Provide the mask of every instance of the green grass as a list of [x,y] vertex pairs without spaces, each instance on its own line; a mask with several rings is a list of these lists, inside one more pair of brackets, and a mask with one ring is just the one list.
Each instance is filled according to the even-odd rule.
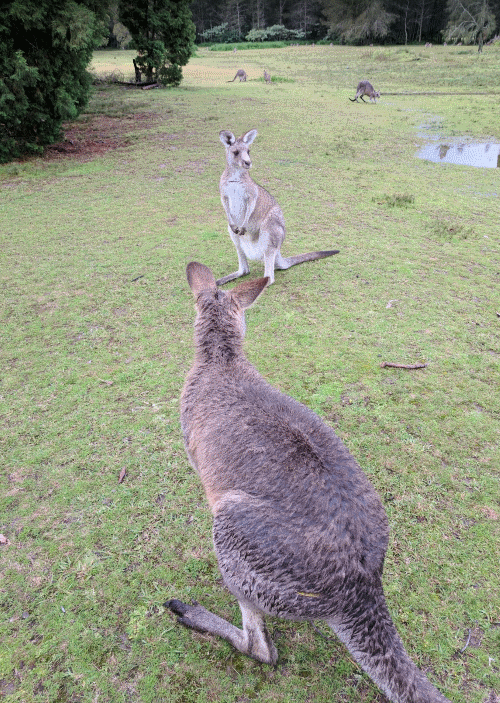
[[[276,282],[248,313],[246,354],[268,380],[318,412],[345,441],[381,495],[389,515],[391,536],[383,580],[391,613],[411,655],[453,702],[481,703],[500,691],[499,494],[500,222],[498,171],[424,162],[414,157],[428,133],[498,141],[498,94],[482,95],[496,80],[500,49],[487,47],[480,56],[451,47],[298,47],[233,54],[199,48],[179,89],[147,92],[98,85],[88,112],[77,122],[83,141],[114,146],[88,160],[80,152],[55,159],[34,159],[0,167],[0,230],[2,259],[0,532],[9,542],[0,546],[0,697],[11,703],[228,702],[240,701],[382,703],[383,697],[336,640],[322,640],[309,625],[269,620],[281,659],[276,671],[244,658],[223,642],[182,629],[161,605],[167,598],[194,599],[237,623],[240,610],[222,585],[211,543],[211,519],[200,485],[185,456],[179,424],[178,398],[192,359],[193,304],[183,270],[190,259],[207,263],[219,277],[237,266],[217,189],[225,158],[217,132],[259,130],[252,152],[254,178],[277,196],[289,227],[284,254],[339,247],[339,256],[276,273]],[[92,68],[98,75],[133,75],[132,52],[97,52]],[[383,94],[377,105],[349,103],[361,78],[368,78]],[[415,371],[379,367],[382,361],[429,364]],[[264,68],[288,81],[265,87],[260,80]],[[241,66],[250,75],[248,83],[226,83]],[[401,95],[407,90],[447,95]],[[251,275],[261,275],[262,267],[254,262]]]

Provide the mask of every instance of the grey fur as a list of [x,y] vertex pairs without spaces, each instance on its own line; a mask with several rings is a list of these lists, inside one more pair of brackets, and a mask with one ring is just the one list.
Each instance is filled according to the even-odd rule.
[[364,81],[360,81],[357,87],[357,91],[354,99],[349,98],[350,101],[358,101],[358,97],[364,102],[366,102],[363,97],[363,95],[367,95],[370,99],[370,101],[376,102],[376,98],[380,98],[380,92],[374,89],[371,83],[366,80],[362,80]]
[[247,76],[246,72],[242,69],[238,69],[235,76],[232,80],[226,82],[234,82],[238,77],[240,82],[244,82],[247,80]]
[[187,455],[203,483],[213,515],[213,539],[219,567],[226,586],[238,600],[244,617],[242,630],[196,604],[188,605],[174,599],[166,603],[185,626],[223,637],[241,652],[269,664],[275,664],[279,655],[264,625],[265,614],[295,620],[323,619],[338,635],[361,666],[394,703],[449,703],[409,658],[396,631],[385,602],[381,579],[388,538],[388,521],[380,498],[353,457],[330,427],[306,407],[270,386],[246,359],[242,349],[245,330],[244,312],[267,286],[268,278],[243,282],[230,291],[219,290],[211,270],[194,261],[187,266],[188,280],[196,301],[195,362],[186,379],[181,399],[181,421]]
[[249,174],[251,163],[249,149],[257,135],[257,130],[252,129],[237,139],[231,131],[223,130],[218,134],[226,152],[226,167],[220,179],[220,189],[221,199],[228,221],[228,232],[237,252],[239,269],[217,280],[218,286],[250,273],[248,259],[264,261],[264,275],[269,278],[269,284],[274,283],[274,269],[284,270],[301,263],[331,256],[337,254],[339,250],[316,251],[290,257],[282,256],[281,249],[286,233],[284,215],[275,198],[264,188],[255,182]]

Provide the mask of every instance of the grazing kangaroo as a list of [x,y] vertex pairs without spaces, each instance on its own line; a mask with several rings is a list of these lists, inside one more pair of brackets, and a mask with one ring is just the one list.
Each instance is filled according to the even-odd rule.
[[242,69],[238,69],[235,76],[232,80],[226,82],[234,82],[238,77],[240,82],[245,81],[247,80],[247,76],[246,72]]
[[270,84],[271,82],[271,76],[268,72],[268,71],[264,69],[264,76],[265,82]]
[[376,102],[376,98],[380,98],[380,92],[374,89],[370,82],[366,80],[362,80],[364,81],[360,81],[357,87],[357,91],[354,99],[349,98],[350,101],[358,101],[358,96],[364,102],[366,102],[363,97],[363,95],[367,95],[370,99]]
[[283,257],[280,250],[284,240],[286,232],[283,212],[273,196],[261,186],[254,182],[248,172],[251,166],[249,148],[257,135],[257,130],[252,129],[236,140],[232,132],[224,130],[220,132],[220,139],[226,150],[226,167],[220,179],[220,191],[222,203],[228,220],[228,230],[237,252],[239,267],[237,271],[227,275],[217,281],[218,286],[250,273],[247,259],[264,261],[265,276],[269,278],[269,284],[274,283],[274,269],[287,269],[297,264],[338,254],[340,250],[317,251],[289,257]]
[[388,520],[380,498],[353,457],[331,428],[308,408],[269,385],[245,357],[242,349],[245,330],[244,312],[267,286],[268,278],[249,280],[228,291],[218,289],[210,268],[193,261],[187,267],[187,278],[196,302],[195,340],[196,358],[187,378],[181,395],[181,421],[187,455],[203,483],[213,516],[213,540],[220,570],[227,588],[238,600],[242,614],[242,630],[196,603],[189,605],[175,599],[164,604],[179,617],[178,622],[190,628],[225,638],[239,651],[271,666],[277,663],[278,652],[265,627],[265,614],[292,620],[323,620],[340,638],[360,665],[394,703],[450,703],[428,680],[407,655],[386,605],[381,579],[388,540]]

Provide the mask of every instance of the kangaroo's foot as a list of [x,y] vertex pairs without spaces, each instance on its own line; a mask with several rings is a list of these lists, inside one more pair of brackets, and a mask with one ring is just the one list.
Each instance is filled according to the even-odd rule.
[[178,616],[178,622],[185,626],[198,631],[212,634],[221,637],[227,641],[239,651],[261,662],[273,665],[277,662],[278,654],[275,646],[267,632],[262,614],[258,611],[240,602],[240,607],[242,612],[243,626],[241,630],[225,620],[207,610],[196,602],[192,606],[175,599],[166,602],[164,606],[168,608]]
[[216,280],[216,285],[221,286],[231,281],[249,274],[251,271],[241,271],[239,270]]

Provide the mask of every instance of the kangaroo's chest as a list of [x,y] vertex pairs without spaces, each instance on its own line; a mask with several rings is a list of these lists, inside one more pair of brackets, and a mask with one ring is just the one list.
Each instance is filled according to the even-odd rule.
[[248,215],[248,208],[254,209],[256,195],[254,185],[246,180],[242,180],[235,178],[227,181],[221,185],[221,197],[225,208],[229,210],[229,216],[234,224],[241,225]]

